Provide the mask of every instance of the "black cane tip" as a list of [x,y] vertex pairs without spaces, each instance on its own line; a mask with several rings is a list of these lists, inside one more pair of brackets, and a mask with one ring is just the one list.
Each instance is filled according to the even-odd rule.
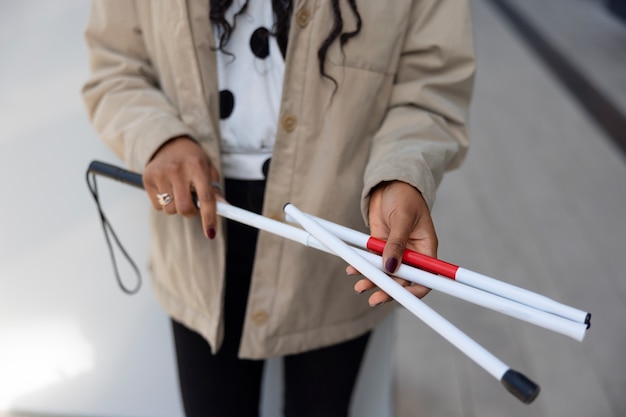
[[585,321],[586,326],[587,324],[587,329],[591,328],[590,327],[591,313],[588,313],[586,316]]
[[510,368],[502,377],[501,381],[505,388],[525,404],[531,404],[539,394],[540,390],[539,386],[524,375]]

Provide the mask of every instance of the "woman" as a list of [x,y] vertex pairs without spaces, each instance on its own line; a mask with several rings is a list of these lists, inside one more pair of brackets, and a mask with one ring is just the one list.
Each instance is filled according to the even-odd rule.
[[[350,294],[350,286],[359,293],[374,289],[371,281],[342,279],[346,268],[339,259],[231,222],[220,222],[214,211],[217,199],[282,220],[282,208],[287,201],[310,213],[388,239],[382,265],[391,275],[397,268],[405,246],[435,257],[437,241],[429,210],[444,171],[458,166],[467,148],[466,122],[474,70],[472,37],[466,0],[399,0],[392,2],[365,0],[231,1],[210,0],[166,1],[94,0],[86,32],[92,75],[82,92],[92,123],[105,142],[134,170],[143,172],[145,188],[153,204],[151,265],[154,293],[172,319],[182,394],[186,416],[257,415],[263,358],[285,356],[285,416],[345,416],[369,333],[393,308],[388,295],[376,290],[367,300]],[[407,289],[422,298],[429,289],[415,285]],[[197,193],[201,209],[195,209],[190,191]]]

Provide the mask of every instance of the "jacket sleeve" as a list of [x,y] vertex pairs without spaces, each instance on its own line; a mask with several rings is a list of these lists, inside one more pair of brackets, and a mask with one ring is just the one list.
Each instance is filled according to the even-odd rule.
[[382,124],[373,139],[371,154],[365,171],[362,210],[365,220],[368,215],[369,196],[370,190],[382,181],[399,180],[411,184],[420,191],[431,209],[434,201],[436,188],[440,182],[445,171],[457,167],[464,157],[469,143],[467,130],[468,110],[472,91],[475,68],[473,38],[468,0],[421,0],[413,2],[388,108]]
[[91,7],[85,34],[91,71],[91,76],[82,89],[83,100],[87,108],[91,123],[102,139],[131,169],[141,172],[152,156],[161,145],[171,138],[184,135],[192,136],[190,130],[181,120],[177,111],[160,89],[158,75],[152,64],[143,40],[142,27],[140,23],[134,1],[124,0],[93,0]]

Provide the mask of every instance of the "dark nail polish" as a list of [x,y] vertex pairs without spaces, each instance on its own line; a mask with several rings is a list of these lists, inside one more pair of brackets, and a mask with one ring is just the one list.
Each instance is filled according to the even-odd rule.
[[216,233],[215,229],[211,227],[207,231],[207,235],[209,239],[213,240],[215,238],[216,234]]
[[387,271],[387,272],[391,273],[395,272],[398,266],[398,260],[395,258],[389,258],[385,264],[385,268]]

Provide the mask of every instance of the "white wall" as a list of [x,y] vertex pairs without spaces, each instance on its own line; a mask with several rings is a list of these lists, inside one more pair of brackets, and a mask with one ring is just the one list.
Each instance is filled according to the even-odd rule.
[[[64,415],[177,417],[181,415],[168,321],[153,299],[146,269],[147,228],[144,216],[148,202],[142,192],[101,178],[99,184],[105,209],[121,239],[143,271],[144,287],[138,295],[130,297],[122,293],[117,287],[93,200],[87,190],[83,173],[92,158],[117,163],[116,158],[101,144],[88,124],[78,90],[88,74],[82,34],[89,3],[83,0],[57,0],[53,2],[24,0],[0,4],[0,359],[0,411],[15,410]],[[387,323],[375,342],[376,346],[359,386],[356,415],[366,415],[366,409],[378,416],[390,413],[391,324]],[[134,280],[133,272],[118,258],[123,276]],[[265,408],[268,416],[278,412],[277,403],[270,401]],[[265,389],[274,399],[278,394],[279,386],[273,383]],[[273,363],[271,367],[275,378],[279,364]]]
[[[180,416],[167,320],[154,301],[147,281],[140,295],[128,297],[117,288],[93,201],[85,185],[84,172],[91,158],[115,161],[115,157],[100,143],[88,124],[79,93],[87,72],[82,33],[89,2],[68,0],[48,2],[30,1],[2,2],[0,9],[0,186],[2,200],[0,222],[0,411],[8,408],[61,414],[161,416]],[[145,263],[147,243],[145,222],[142,218],[147,203],[141,192],[100,180],[105,206],[123,240],[142,267]]]

